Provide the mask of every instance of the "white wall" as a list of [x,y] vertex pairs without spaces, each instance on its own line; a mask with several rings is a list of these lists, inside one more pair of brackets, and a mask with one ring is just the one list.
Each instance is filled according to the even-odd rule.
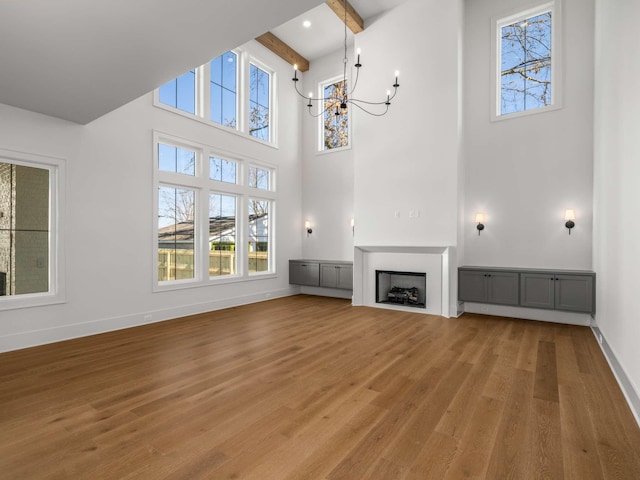
[[[354,149],[350,148],[334,151],[318,152],[319,119],[309,115],[306,101],[299,97],[298,102],[301,110],[302,162],[302,218],[299,224],[299,230],[302,241],[302,256],[307,259],[340,260],[353,261],[353,233],[350,222],[354,215],[353,198],[353,186],[354,178],[353,161]],[[342,60],[344,53],[343,49],[311,62],[311,69],[302,75],[304,86],[302,92],[316,91],[318,83],[342,75]],[[303,229],[304,220],[310,221],[314,233],[308,236]]]
[[438,246],[457,245],[458,183],[458,126],[459,38],[462,1],[409,0],[369,24],[356,38],[356,46],[362,49],[362,68],[358,96],[365,99],[380,99],[393,83],[394,70],[400,70],[399,91],[386,117],[373,117],[355,112],[354,139],[356,245],[391,245]]
[[[163,110],[152,106],[152,95],[148,94],[85,126],[80,126],[0,104],[0,148],[63,158],[67,159],[66,257],[67,303],[57,305],[0,312],[0,351],[140,324],[149,313],[154,321],[290,294],[292,290],[288,283],[288,258],[301,256],[300,222],[301,214],[299,116],[289,84],[290,66],[252,41],[244,47],[276,69],[279,104],[279,148],[273,148]],[[156,293],[152,293],[152,274],[155,264],[151,254],[155,221],[152,217],[153,182],[152,133],[154,129],[278,166],[276,237],[277,277],[238,283]]]
[[636,414],[640,416],[640,351],[638,347],[640,332],[637,311],[638,280],[635,273],[640,267],[640,224],[638,220],[640,165],[640,93],[638,89],[640,74],[640,58],[637,53],[631,53],[630,45],[637,45],[637,26],[640,21],[640,3],[626,0],[596,0],[595,138],[595,179],[594,266],[598,276],[596,293],[597,305],[596,321],[608,344],[628,378],[635,395]]
[[[491,18],[504,16],[532,6],[531,0],[466,0],[465,5],[464,44],[464,151],[466,167],[464,215],[464,264],[474,265],[590,269],[592,252],[593,116],[593,47],[594,7],[593,0],[562,0],[563,80],[563,107],[555,111],[492,122],[490,118],[491,78]],[[576,211],[576,226],[569,236],[564,224],[564,210],[570,208]],[[475,212],[486,212],[485,230],[478,236],[474,221]],[[541,0],[532,5],[545,3]]]

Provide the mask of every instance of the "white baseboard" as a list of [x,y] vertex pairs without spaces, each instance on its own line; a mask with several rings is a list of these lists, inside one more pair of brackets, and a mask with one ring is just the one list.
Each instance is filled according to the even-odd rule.
[[36,330],[0,336],[0,352],[5,352],[77,338],[149,324],[202,313],[293,295],[299,293],[299,289],[294,287],[273,291],[240,296],[158,310],[148,311],[122,316],[99,319],[86,322],[58,326],[52,328]]
[[599,345],[616,379],[639,426],[640,426],[640,392],[634,386],[630,380],[621,364],[619,363],[615,354],[597,325],[598,324],[592,323],[591,328]]

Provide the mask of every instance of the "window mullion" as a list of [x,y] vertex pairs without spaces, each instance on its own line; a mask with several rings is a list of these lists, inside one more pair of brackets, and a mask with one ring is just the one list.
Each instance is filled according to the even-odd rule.
[[198,86],[197,93],[199,110],[198,111],[198,115],[205,120],[211,120],[210,103],[210,62],[208,62],[198,68]]
[[248,133],[248,101],[250,84],[249,86],[249,59],[246,52],[241,52],[238,62],[238,73],[237,116],[238,131],[245,133]]

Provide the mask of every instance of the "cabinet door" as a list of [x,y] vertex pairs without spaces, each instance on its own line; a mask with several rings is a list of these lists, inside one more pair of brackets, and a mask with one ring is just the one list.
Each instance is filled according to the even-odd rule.
[[316,263],[310,263],[294,261],[289,261],[289,283],[292,284],[302,285],[319,286],[319,265]]
[[459,270],[459,292],[458,296],[460,301],[477,302],[483,303],[487,302],[487,281],[486,272],[471,270]]
[[520,276],[520,305],[528,307],[553,309],[555,304],[554,299],[555,292],[554,285],[555,276],[551,274],[546,274],[522,273]]
[[589,313],[593,312],[593,277],[588,275],[555,275],[555,308],[559,310],[564,310],[578,312],[585,312]]
[[304,281],[304,273],[305,269],[301,262],[289,261],[289,283],[291,284],[302,285]]
[[349,290],[353,290],[353,267],[350,265],[341,265],[336,269],[337,273],[337,288],[342,289]]
[[333,264],[320,264],[320,286],[330,288],[337,288],[338,280],[337,266]]
[[487,303],[510,305],[519,305],[519,274],[511,272],[487,272]]

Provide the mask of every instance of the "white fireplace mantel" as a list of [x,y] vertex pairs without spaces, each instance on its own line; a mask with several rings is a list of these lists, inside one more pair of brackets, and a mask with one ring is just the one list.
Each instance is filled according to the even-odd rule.
[[[354,247],[353,305],[397,309],[406,309],[410,307],[376,304],[375,299],[375,270],[386,269],[421,271],[425,271],[427,275],[427,308],[421,312],[425,313],[450,317],[451,312],[456,312],[455,296],[452,296],[452,290],[451,281],[455,272],[455,265],[452,270],[451,258],[455,248],[450,246],[377,246],[364,245]],[[414,312],[419,309],[410,309]]]

